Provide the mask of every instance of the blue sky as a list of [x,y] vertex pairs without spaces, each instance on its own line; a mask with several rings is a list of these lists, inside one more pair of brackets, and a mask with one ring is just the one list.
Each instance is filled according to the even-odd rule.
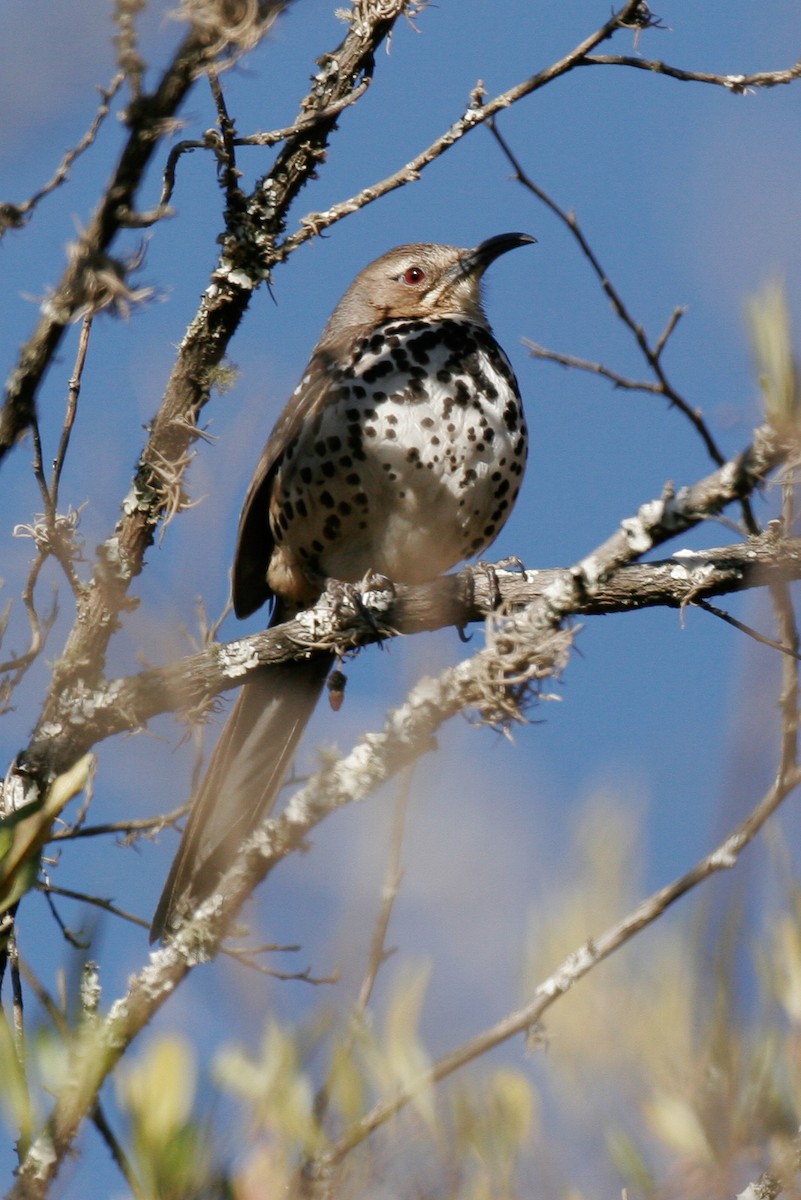
[[[759,796],[772,775],[777,667],[771,654],[701,612],[656,611],[586,621],[558,696],[510,743],[458,720],[442,735],[442,755],[419,766],[414,779],[404,890],[393,921],[392,942],[414,958],[436,963],[424,1028],[434,1050],[443,1050],[513,1005],[531,905],[548,912],[543,883],[566,857],[576,819],[590,797],[603,792],[638,815],[644,831],[643,885],[656,886],[686,868]],[[526,405],[533,449],[521,498],[493,553],[519,555],[529,567],[569,564],[589,551],[668,481],[691,482],[711,468],[695,431],[661,402],[528,357],[523,338],[642,377],[645,368],[566,229],[516,183],[488,131],[477,129],[409,186],[343,220],[276,270],[272,290],[256,297],[231,348],[237,384],[206,409],[213,442],[200,443],[188,482],[197,505],[170,526],[134,590],[141,603],[114,643],[108,672],[123,673],[188,652],[198,596],[215,617],[224,604],[238,508],[261,446],[334,304],[360,267],[392,245],[411,240],[471,245],[503,230],[529,230],[539,244],[499,260],[488,275],[487,310],[497,335],[515,364]],[[771,278],[786,279],[792,311],[799,313],[801,85],[744,95],[616,66],[577,70],[500,116],[499,126],[534,181],[573,212],[631,311],[655,335],[678,304],[688,307],[664,359],[675,386],[704,413],[727,453],[744,446],[760,412],[743,317],[745,300]],[[608,4],[578,0],[558,6],[442,0],[396,28],[365,101],[343,116],[325,165],[293,209],[290,225],[398,169],[460,115],[478,79],[493,96],[559,57],[608,17]],[[173,218],[148,235],[137,282],[154,287],[157,297],[125,321],[98,318],[61,498],[82,513],[87,555],[111,529],[182,334],[213,267],[221,216],[213,160],[198,151],[179,163]],[[87,126],[114,66],[108,7],[95,1],[6,0],[0,103],[0,199],[18,203],[44,182]],[[364,959],[383,862],[389,803],[386,795],[340,815],[316,836],[309,854],[276,873],[249,912],[266,938],[303,944],[301,965],[344,974],[332,1004],[346,1004]],[[0,343],[5,373],[36,320],[36,303],[60,277],[66,244],[85,223],[121,143],[122,128],[113,116],[63,189],[43,201],[28,228],[5,236],[1,259],[6,300]],[[737,74],[790,66],[797,45],[799,12],[791,1],[688,6],[665,0],[657,10],[669,30],[644,32],[638,51],[688,69]],[[223,79],[240,134],[290,123],[318,56],[343,37],[332,3],[300,0],[263,46]],[[165,719],[148,732],[101,747],[93,821],[171,809],[187,797],[191,747],[176,748],[183,727]],[[362,654],[352,667],[345,711],[316,715],[300,765],[313,766],[321,742],[347,748],[417,677],[465,654],[453,631]],[[197,972],[159,1017],[156,1030],[200,1024],[208,1046],[226,1039],[235,1013],[245,1038],[260,1028],[265,1005],[289,1018],[319,1000],[301,985],[254,986],[216,967]],[[109,895],[144,917],[151,914],[176,841],[168,836],[135,850],[81,843],[64,851],[56,882]],[[27,635],[18,595],[30,547],[10,533],[40,508],[26,441],[4,466],[0,532],[5,599],[15,601],[5,649],[22,649]],[[99,935],[105,999],[116,996],[147,954],[143,934],[106,924]],[[45,978],[66,953],[40,898],[31,897],[21,916],[23,946]],[[72,330],[39,398],[47,453],[53,453],[78,334]],[[32,671],[0,733],[6,759],[22,744],[35,718],[44,674]],[[153,65],[164,62],[180,28],[155,4],[144,19],[144,54]],[[187,138],[215,122],[208,90],[200,84],[182,111]],[[764,598],[733,600],[731,610],[763,628],[770,622]],[[246,180],[268,168],[269,151],[241,151]],[[681,544],[723,545],[731,534],[712,524]],[[67,594],[47,654],[56,657],[71,614]],[[140,201],[147,207],[159,196],[160,153]],[[80,1165],[60,1194],[86,1195]],[[768,873],[765,851],[755,848],[748,869]],[[632,54],[632,34],[622,31],[610,49]],[[133,253],[143,239],[130,234],[116,247]],[[765,518],[776,503],[770,492],[756,507]]]

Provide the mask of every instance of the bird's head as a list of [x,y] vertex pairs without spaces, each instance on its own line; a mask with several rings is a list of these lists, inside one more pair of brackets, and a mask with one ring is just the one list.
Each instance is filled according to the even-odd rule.
[[362,270],[335,309],[327,326],[323,341],[355,328],[375,325],[389,319],[406,318],[428,320],[449,317],[465,317],[480,324],[487,324],[482,307],[481,282],[485,271],[496,258],[510,250],[537,241],[532,236],[521,233],[506,233],[488,239],[472,249],[432,244],[408,244],[391,250]]

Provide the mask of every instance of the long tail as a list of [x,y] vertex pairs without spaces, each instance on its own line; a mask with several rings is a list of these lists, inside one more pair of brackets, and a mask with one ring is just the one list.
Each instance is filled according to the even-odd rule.
[[312,658],[266,667],[243,687],[218,742],[192,806],[190,815],[156,910],[150,930],[150,942],[158,940],[175,925],[177,917],[212,894],[220,878],[247,837],[270,812],[300,738],[316,704],[334,658],[318,654]]

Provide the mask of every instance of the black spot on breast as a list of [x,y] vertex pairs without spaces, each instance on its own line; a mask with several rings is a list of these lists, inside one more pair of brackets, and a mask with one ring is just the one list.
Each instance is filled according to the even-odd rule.
[[464,380],[460,379],[456,381],[454,392],[454,402],[461,407],[466,407],[470,400],[470,390]]
[[519,408],[517,404],[510,400],[504,408],[503,417],[504,422],[507,428],[510,432],[514,432],[518,429],[519,419]]
[[327,540],[334,540],[338,535],[341,528],[341,520],[336,514],[332,514],[327,517],[323,527],[323,534]]
[[370,384],[392,372],[393,368],[392,362],[385,358],[380,359],[362,373],[362,378],[366,384]]

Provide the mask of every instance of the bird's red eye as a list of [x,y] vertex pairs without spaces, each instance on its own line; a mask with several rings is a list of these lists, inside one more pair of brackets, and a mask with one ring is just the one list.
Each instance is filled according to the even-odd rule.
[[418,285],[425,279],[426,275],[425,271],[419,266],[412,266],[407,269],[403,275],[403,282],[409,285]]

